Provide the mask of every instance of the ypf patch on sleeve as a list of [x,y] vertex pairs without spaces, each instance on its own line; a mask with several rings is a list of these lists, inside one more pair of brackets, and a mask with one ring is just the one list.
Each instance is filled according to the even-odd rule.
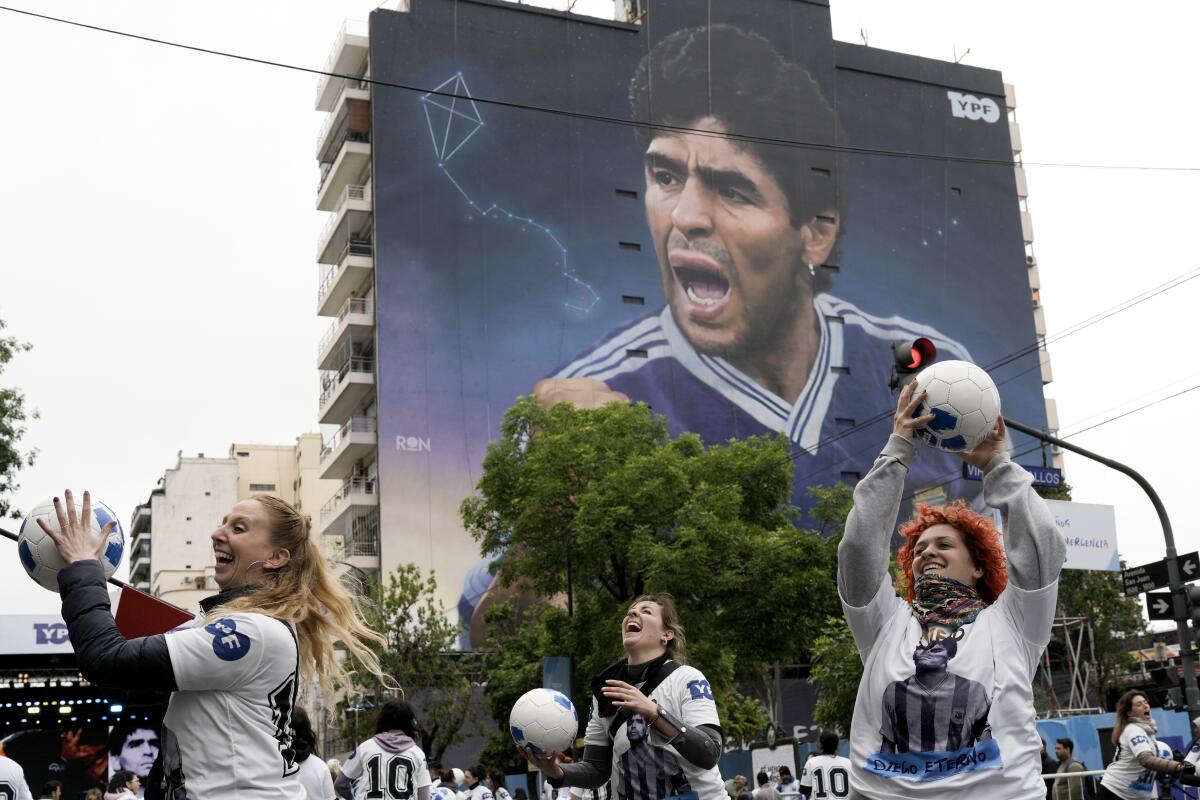
[[212,645],[215,655],[222,660],[229,661],[239,660],[250,651],[251,641],[249,637],[237,631],[235,621],[228,618],[222,618],[205,626],[205,630],[214,636]]

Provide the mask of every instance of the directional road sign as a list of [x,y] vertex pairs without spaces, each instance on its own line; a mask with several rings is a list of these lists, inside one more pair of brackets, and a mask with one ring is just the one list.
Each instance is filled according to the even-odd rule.
[[1127,596],[1135,596],[1141,593],[1167,587],[1169,583],[1167,561],[1164,559],[1137,567],[1129,568],[1121,571],[1124,587],[1124,591]]
[[[1161,560],[1121,571],[1126,596],[1135,596],[1140,593],[1168,587],[1169,583],[1167,559]],[[1200,578],[1200,552],[1194,551],[1175,557],[1184,583]]]
[[1177,561],[1182,577],[1183,582],[1189,582],[1200,578],[1200,552],[1195,551],[1191,553],[1178,556]]
[[1174,618],[1172,612],[1173,606],[1170,592],[1163,592],[1159,593],[1146,593],[1146,600],[1149,620],[1170,620]]

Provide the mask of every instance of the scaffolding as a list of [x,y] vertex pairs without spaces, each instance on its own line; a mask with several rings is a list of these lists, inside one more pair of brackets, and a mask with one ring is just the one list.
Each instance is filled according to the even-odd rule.
[[[1064,661],[1069,680],[1069,688],[1064,692],[1061,686],[1056,686],[1048,648],[1043,652],[1041,672],[1050,707],[1049,716],[1059,717],[1093,713],[1101,713],[1105,710],[1093,703],[1099,690],[1095,685],[1095,652],[1090,620],[1086,617],[1064,617],[1055,617],[1052,627],[1052,641],[1056,639],[1064,644]],[[1065,693],[1066,703],[1061,699]]]

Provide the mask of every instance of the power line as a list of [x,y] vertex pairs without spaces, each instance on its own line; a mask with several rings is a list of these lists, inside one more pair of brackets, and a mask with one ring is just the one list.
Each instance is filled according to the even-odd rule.
[[[1059,435],[1059,439],[1070,439],[1097,428],[1193,391],[1200,389],[1200,383],[1188,388],[1145,404],[1137,408],[1117,414],[1094,424],[1066,435]],[[903,499],[910,499],[918,492],[922,492],[943,487],[957,479],[957,475],[953,475],[946,480],[930,486],[926,486],[905,495]],[[1042,450],[1043,443],[1039,443],[1027,449],[1014,453],[1009,457],[1014,461],[1021,456]]]
[[[1163,283],[1144,291],[1074,324],[1044,339],[1019,349],[984,366],[984,370],[990,373],[1032,353],[1040,351],[1049,344],[1057,342],[1194,279],[1200,276],[1200,267],[1181,274]],[[888,409],[818,442],[810,448],[798,447],[790,449],[788,459],[794,461],[805,454],[812,455],[823,446],[862,431],[891,416],[895,410]],[[1040,367],[1040,362],[995,383],[1002,386]],[[842,463],[864,450],[859,450],[835,463]],[[799,480],[803,481],[816,473],[810,473]]]
[[[801,141],[739,133],[717,132],[677,125],[655,124],[602,115],[476,96],[470,96],[474,102],[504,108],[547,114],[585,121],[628,127],[692,134],[774,146],[859,155],[1014,168],[1018,166],[1012,159],[993,159]],[[362,76],[350,75],[162,39],[7,6],[0,6],[0,10],[84,29],[199,53],[316,75],[359,82],[375,86],[458,100],[469,99],[456,93]],[[1021,166],[1029,166],[1136,171],[1200,173],[1200,166],[1177,166],[1101,164],[1023,161]]]

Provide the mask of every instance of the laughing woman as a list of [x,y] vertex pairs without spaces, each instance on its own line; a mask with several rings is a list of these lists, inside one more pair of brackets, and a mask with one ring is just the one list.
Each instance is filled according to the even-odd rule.
[[582,761],[569,764],[558,764],[553,754],[523,753],[557,787],[598,788],[611,779],[618,800],[664,800],[676,797],[723,800],[727,797],[716,765],[722,750],[722,734],[711,688],[700,671],[682,663],[685,648],[684,633],[671,595],[649,594],[635,600],[622,620],[622,639],[626,658],[613,664],[592,682],[593,698]]
[[911,383],[900,393],[892,435],[869,473],[859,482],[838,555],[838,581],[843,607],[864,665],[851,727],[851,786],[858,796],[868,798],[958,798],[978,789],[977,797],[1042,800],[1047,790],[1040,776],[1040,741],[1034,725],[1033,674],[1050,636],[1065,545],[1046,503],[1032,490],[1030,473],[1008,460],[1003,419],[982,444],[960,457],[983,472],[984,499],[1004,516],[1004,547],[992,520],[957,502],[941,509],[918,505],[916,516],[899,528],[905,542],[896,556],[902,575],[895,588],[888,572],[889,552],[909,467],[914,457],[913,431],[933,420],[933,415],[915,416],[923,398]]
[[378,675],[378,660],[361,640],[385,641],[361,623],[346,592],[328,570],[305,517],[278,497],[260,496],[237,503],[211,535],[216,562],[215,577],[222,592],[201,602],[205,617],[198,626],[126,641],[116,627],[99,558],[113,522],[98,537],[90,531],[90,496],[85,492],[79,514],[68,490],[64,502],[53,501],[61,533],[38,520],[68,566],[58,573],[63,615],[81,672],[92,683],[107,687],[171,691],[162,729],[160,759],[147,782],[147,796],[204,800],[230,797],[293,800],[302,796],[289,721],[299,685],[319,682],[328,697],[348,680],[348,675],[334,654],[334,642],[339,639],[360,662]]

